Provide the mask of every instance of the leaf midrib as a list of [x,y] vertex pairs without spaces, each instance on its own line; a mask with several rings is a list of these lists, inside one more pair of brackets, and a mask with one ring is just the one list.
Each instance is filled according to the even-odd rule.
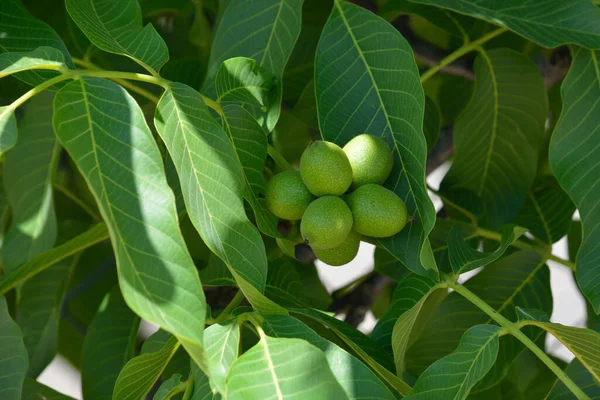
[[476,363],[476,361],[481,355],[481,354],[484,350],[489,344],[491,342],[497,337],[498,333],[496,332],[494,335],[490,336],[488,340],[486,341],[484,345],[482,345],[477,353],[477,356],[473,358],[473,361],[468,369],[465,374],[465,378],[459,386],[457,392],[457,396],[454,396],[454,400],[461,397],[457,397],[460,392],[462,389],[466,381],[466,377],[468,377],[471,372],[471,371]]
[[268,366],[276,391],[277,399],[283,400],[283,395],[281,391],[275,369],[272,360],[270,352],[268,348],[268,344],[265,337],[262,338],[264,348],[265,358],[268,364]]

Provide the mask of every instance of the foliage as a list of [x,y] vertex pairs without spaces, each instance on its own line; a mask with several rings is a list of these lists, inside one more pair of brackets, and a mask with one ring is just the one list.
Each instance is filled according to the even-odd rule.
[[[326,0],[60,0],[49,6],[35,0],[2,0],[0,12],[0,399],[69,399],[35,380],[57,354],[65,356],[81,371],[85,399],[355,399],[600,398],[600,279],[600,6],[593,0]],[[375,244],[374,271],[330,295],[315,270],[313,252],[303,242],[299,221],[285,221],[272,214],[264,197],[270,177],[299,168],[300,158],[311,141],[326,140],[339,150],[360,134],[375,136],[391,150],[393,165],[381,188],[405,205],[409,223],[389,238],[374,231],[361,239]],[[558,262],[572,270],[589,309],[587,328],[550,323],[553,302],[548,263]],[[576,358],[567,365],[544,351],[546,333],[555,336]],[[452,161],[437,191],[426,184],[426,174]],[[370,306],[379,319],[372,332],[360,332],[356,327]],[[552,245],[567,235],[569,259],[552,255]],[[142,319],[160,328],[148,338],[138,336]],[[431,193],[443,201],[436,211]],[[576,209],[582,221],[572,221]],[[346,313],[346,322],[333,316]]]

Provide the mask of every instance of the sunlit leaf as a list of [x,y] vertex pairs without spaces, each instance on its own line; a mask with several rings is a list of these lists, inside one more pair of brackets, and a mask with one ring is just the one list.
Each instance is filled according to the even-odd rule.
[[83,175],[94,196],[108,228],[116,257],[120,284],[125,300],[131,309],[145,319],[176,335],[196,362],[203,366],[202,334],[205,316],[205,301],[196,269],[187,250],[179,229],[173,193],[167,184],[162,160],[157,145],[137,103],[124,89],[112,82],[97,78],[83,78],[68,84],[57,93],[54,106],[54,127],[59,139]]
[[424,95],[411,48],[396,29],[379,17],[360,7],[341,0],[335,0],[332,12],[320,38],[315,60],[315,87],[320,129],[324,139],[343,145],[355,136],[364,133],[382,137],[390,144],[394,154],[394,168],[386,183],[406,204],[409,214],[416,219],[399,233],[393,237],[380,240],[381,244],[409,268],[422,275],[437,276],[436,264],[427,237],[435,223],[435,210],[426,190],[425,181],[425,166],[427,146],[423,133]]
[[4,164],[4,186],[12,212],[12,221],[3,244],[1,254],[5,271],[10,271],[39,254],[52,248],[55,243],[57,231],[52,189],[52,175],[55,170],[61,148],[54,134],[52,126],[52,102],[55,94],[48,92],[39,95],[28,102],[24,117],[19,122],[20,141],[7,153]]
[[166,44],[150,23],[142,28],[142,16],[140,7],[137,1],[133,0],[66,0],[67,11],[72,19],[94,45],[102,50],[112,53],[126,55],[151,72],[157,72],[168,60],[169,56]]
[[29,52],[8,52],[0,54],[0,78],[19,72],[35,69],[54,70],[62,71],[67,69],[65,62],[64,54],[58,50],[51,47],[43,46]]
[[225,380],[227,373],[233,362],[237,359],[240,337],[240,326],[236,320],[231,320],[224,323],[211,325],[205,332],[204,342],[210,366],[211,375],[210,379],[219,392],[225,393]]
[[437,361],[424,371],[415,384],[412,391],[405,399],[428,399],[433,398],[442,400],[449,399],[465,399],[475,384],[486,375],[496,360],[499,346],[498,332],[500,328],[493,325],[476,325],[468,330],[461,339],[455,351]]
[[258,309],[280,313],[285,311],[262,295],[264,291],[267,272],[267,261],[263,242],[258,231],[246,217],[242,197],[244,185],[242,178],[243,171],[231,142],[221,128],[211,116],[199,93],[182,84],[173,83],[163,96],[158,104],[155,117],[155,125],[175,164],[179,177],[187,209],[192,222],[209,248],[225,262],[248,300]]
[[110,400],[119,374],[124,365],[134,356],[138,329],[140,320],[129,308],[125,302],[118,286],[107,295],[87,330],[83,345],[81,374],[83,397],[88,398]]
[[22,387],[28,367],[28,362],[27,351],[23,342],[22,334],[20,328],[12,319],[9,313],[5,296],[0,296],[0,336],[3,340],[0,340],[0,394],[3,400],[21,400]]
[[[600,132],[597,128],[600,123],[600,105],[598,101],[600,94],[600,53],[573,47],[573,62],[561,88],[563,103],[563,110],[551,140],[549,157],[552,168],[560,184],[575,202],[580,213],[583,226],[583,240],[578,253],[576,274],[579,287],[595,309],[596,313],[600,313],[600,265],[597,261],[600,256],[600,206],[600,188],[597,184],[600,171],[600,165],[597,161],[600,156]],[[600,9],[596,8],[596,12],[600,13]]]
[[442,192],[452,188],[465,188],[471,190],[483,200],[487,212],[484,222],[494,229],[510,221],[516,216],[535,177],[538,153],[544,137],[544,126],[548,111],[547,101],[542,77],[537,67],[523,55],[507,48],[480,52],[475,62],[476,84],[471,100],[454,124],[454,141],[456,149],[456,156],[451,168],[441,184]]

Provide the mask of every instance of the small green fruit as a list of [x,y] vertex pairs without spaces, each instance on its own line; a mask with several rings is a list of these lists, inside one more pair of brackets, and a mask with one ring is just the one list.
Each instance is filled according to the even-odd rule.
[[352,182],[352,169],[349,161],[346,155],[342,149],[334,143],[323,141],[316,141],[309,146],[304,152],[301,158],[300,165],[300,173],[305,184],[312,193],[317,196],[334,195],[341,195],[347,191]]
[[323,262],[331,266],[339,266],[344,265],[352,261],[357,255],[359,248],[361,235],[352,230],[344,242],[338,246],[330,249],[313,249],[314,254]]
[[377,184],[381,184],[386,180],[390,173],[393,165],[393,156],[387,144],[382,138],[366,134],[363,134],[355,137],[346,144],[343,149],[349,159],[353,174],[353,181],[352,186],[356,188],[362,185],[372,183]]
[[276,175],[267,183],[265,193],[266,206],[274,215],[280,218],[290,220],[297,220],[301,219],[306,209],[314,198],[303,182],[299,172],[295,171],[286,171]]
[[326,196],[314,200],[307,208],[302,219],[300,228],[302,236],[313,249],[329,249],[340,245],[346,239],[352,228],[353,222],[352,213],[344,201],[338,197],[330,196]]
[[352,212],[354,220],[354,230],[359,233],[368,236],[380,238],[393,236],[405,227],[407,220],[407,211],[405,205],[399,197],[391,191],[381,186],[373,184],[366,184],[358,188],[348,196],[346,200]]

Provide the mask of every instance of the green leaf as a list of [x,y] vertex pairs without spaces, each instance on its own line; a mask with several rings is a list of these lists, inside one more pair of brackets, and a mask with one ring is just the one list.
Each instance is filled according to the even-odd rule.
[[[552,310],[552,299],[549,272],[542,257],[536,251],[519,251],[488,265],[478,274],[466,282],[465,286],[493,308],[508,319],[513,321],[517,319],[516,306],[532,309],[539,309],[551,314]],[[408,372],[416,376],[420,375],[428,366],[451,352],[457,345],[462,334],[474,325],[494,323],[490,317],[460,295],[454,292],[448,295],[435,309],[424,325],[418,338],[409,348],[405,360]],[[524,350],[524,346],[510,335],[501,337],[500,355],[497,363],[481,385],[491,386],[505,375],[512,361]],[[535,329],[529,329],[524,332],[534,339],[539,335]]]
[[430,97],[426,96],[425,101],[424,115],[423,130],[427,144],[427,149],[428,153],[433,149],[438,140],[440,132],[441,126],[441,117],[440,112],[436,104]]
[[17,125],[16,120],[14,114],[14,110],[8,106],[0,107],[0,157],[4,155],[4,153],[14,147],[17,142]]
[[374,271],[378,272],[398,282],[402,280],[410,272],[397,258],[392,255],[386,250],[380,247],[376,247],[374,254]]
[[485,224],[495,229],[510,221],[516,216],[535,177],[539,150],[544,138],[544,125],[549,110],[543,80],[537,67],[523,54],[507,49],[495,49],[488,52],[482,50],[475,60],[476,85],[471,100],[454,124],[454,141],[456,149],[456,155],[453,165],[441,184],[442,192],[452,188],[467,188],[483,199],[487,212]]
[[454,272],[457,276],[462,273],[481,267],[483,267],[499,259],[511,245],[522,235],[528,230],[514,225],[505,225],[501,231],[501,238],[499,246],[495,251],[488,253],[483,253],[471,247],[463,237],[461,231],[457,228],[453,227],[448,236],[448,251],[450,264]]
[[505,27],[535,42],[544,47],[551,48],[566,44],[574,43],[585,47],[594,48],[600,47],[600,10],[591,2],[587,0],[540,0],[533,2],[524,2],[520,0],[507,0],[500,2],[493,0],[410,0],[413,2],[447,8],[467,15],[486,20]]
[[390,399],[395,398],[389,390],[369,368],[354,356],[335,344],[321,337],[314,331],[294,317],[285,316],[265,315],[263,325],[266,335],[281,338],[299,338],[307,341],[324,352],[331,370],[346,393],[349,399],[363,399],[367,398]]
[[52,190],[52,176],[57,165],[60,147],[52,129],[52,102],[55,94],[46,92],[33,98],[27,105],[23,119],[18,123],[21,139],[6,156],[4,164],[4,186],[12,212],[12,220],[1,251],[4,269],[8,272],[39,254],[50,249],[54,246],[57,234],[56,219]]
[[83,233],[61,245],[36,256],[31,260],[21,265],[0,278],[0,294],[3,294],[20,283],[39,273],[49,267],[85,249],[103,241],[110,237],[105,224],[99,223]]
[[206,329],[204,341],[205,346],[210,365],[210,379],[219,392],[225,393],[225,381],[227,373],[232,364],[238,357],[238,351],[240,340],[240,326],[236,320],[231,320],[220,324],[215,324]]
[[31,378],[26,378],[23,385],[22,397],[21,400],[75,400],[68,396],[62,394],[42,384]]
[[259,232],[246,217],[242,197],[243,187],[242,168],[231,142],[221,128],[211,116],[200,94],[183,84],[173,83],[163,96],[158,104],[155,117],[155,125],[173,160],[178,173],[187,209],[192,222],[209,248],[226,263],[246,297],[256,309],[280,313],[286,311],[263,296],[267,272],[267,261],[264,246]]
[[[585,367],[578,359],[574,359],[567,367],[565,371],[568,377],[572,379],[575,384],[592,400],[596,400],[600,399],[600,386],[597,382]],[[560,380],[556,380],[555,384],[545,400],[562,400],[566,399],[570,400],[574,397],[571,391]]]
[[549,176],[545,176],[537,179],[528,193],[523,207],[515,219],[515,223],[528,228],[533,235],[544,242],[550,244],[555,243],[569,232],[573,214],[575,210],[575,206],[570,198],[562,189],[554,177]]
[[293,265],[294,260],[287,257],[281,257],[269,263],[269,269],[267,278],[266,291],[267,296],[279,304],[299,307],[306,306],[304,299],[304,294],[306,290],[301,282],[300,277]]
[[597,177],[600,172],[600,166],[597,162],[600,157],[600,130],[596,129],[600,122],[600,116],[598,100],[600,96],[600,51],[593,52],[578,48],[573,48],[573,61],[561,88],[561,94],[563,101],[563,110],[550,143],[550,163],[558,181],[574,201],[580,213],[583,229],[583,239],[576,261],[577,267],[576,271],[578,286],[592,305],[596,313],[600,313],[600,265],[597,261],[600,256],[600,209],[597,205],[600,201],[600,189]]
[[167,342],[159,349],[153,352],[144,353],[128,361],[119,374],[115,384],[112,400],[124,400],[144,398],[146,394],[150,391],[177,350],[180,344],[174,336],[171,336]]
[[424,95],[411,48],[396,29],[379,17],[361,7],[339,0],[335,0],[332,12],[320,38],[315,60],[315,86],[320,128],[324,139],[343,145],[356,135],[365,133],[382,137],[390,144],[394,154],[394,166],[386,186],[397,194],[406,204],[409,215],[416,217],[415,221],[393,237],[379,240],[383,246],[413,271],[433,278],[437,276],[437,267],[427,238],[435,223],[435,210],[426,190],[425,179],[425,167],[427,147],[423,133]]
[[105,298],[87,330],[83,345],[81,373],[83,397],[93,399],[111,399],[117,378],[124,365],[134,356],[137,336],[140,320],[130,309],[125,302],[118,286],[116,286]]
[[0,54],[0,78],[13,74],[34,69],[38,69],[64,71],[67,69],[63,53],[53,47],[41,46],[29,52],[8,52]]
[[597,381],[600,380],[600,361],[596,352],[600,347],[600,333],[590,329],[566,326],[556,323],[544,322],[532,320],[526,320],[519,323],[522,326],[532,325],[543,329],[551,334],[567,347],[591,374]]
[[210,385],[210,381],[207,375],[199,368],[193,363],[191,365],[191,376],[193,376],[194,382],[194,387],[191,395],[190,400],[221,400],[222,396],[218,393],[213,392]]
[[269,130],[274,126],[268,126],[268,120],[273,117],[276,122],[279,117],[281,99],[276,98],[280,90],[277,86],[277,79],[273,73],[262,67],[253,59],[241,57],[225,60],[217,72],[215,82],[217,101],[223,104],[239,104],[255,116],[260,125]]
[[229,2],[221,15],[215,32],[210,55],[207,74],[202,91],[210,97],[215,93],[215,85],[214,80],[221,65],[225,60],[235,57],[247,57],[256,60],[258,64],[275,75],[281,84],[276,86],[276,91],[270,103],[276,105],[269,114],[266,123],[268,130],[272,130],[279,117],[280,106],[283,88],[281,82],[284,69],[301,30],[302,0],[256,0],[250,3],[234,1]]
[[20,328],[12,319],[9,313],[5,296],[0,296],[0,336],[2,339],[0,342],[0,394],[3,400],[20,400],[22,387],[28,367],[28,362],[27,351],[24,344]]
[[244,188],[244,197],[252,207],[258,227],[265,234],[272,237],[283,237],[277,230],[278,219],[267,209],[264,197],[266,182],[263,171],[267,155],[267,136],[261,127],[250,113],[238,105],[232,104],[223,107],[223,121],[224,129],[230,138],[238,158],[243,168]]
[[133,0],[66,0],[67,11],[72,19],[94,45],[107,52],[127,56],[152,73],[156,73],[168,60],[169,56],[166,44],[150,23],[142,28],[142,16],[140,7],[137,1]]
[[211,253],[205,266],[201,266],[199,271],[202,283],[204,287],[219,286],[235,286],[238,284],[225,263],[215,255]]
[[315,91],[314,80],[310,80],[306,85],[292,111],[293,115],[306,126],[319,131],[319,125]]
[[424,371],[415,384],[409,396],[404,397],[408,400],[433,398],[442,400],[449,399],[465,399],[475,384],[486,375],[496,360],[499,346],[498,335],[500,328],[492,325],[476,325],[468,330],[462,337],[457,348],[450,354],[437,361]]
[[303,340],[272,338],[263,335],[259,343],[246,352],[232,364],[227,377],[227,400],[261,400],[269,398],[308,398],[337,399],[343,400],[348,398],[329,366],[324,353],[316,347]]
[[167,184],[162,158],[141,110],[133,98],[120,86],[107,80],[84,77],[66,85],[56,95],[54,106],[54,128],[59,139],[83,175],[95,198],[104,220],[107,224],[116,257],[121,289],[125,300],[132,310],[145,319],[176,335],[193,359],[202,366],[204,362],[202,343],[206,305],[197,272],[179,229],[173,193]]
[[169,400],[177,394],[181,392],[181,384],[182,374],[174,374],[168,379],[162,382],[152,400]]
[[582,225],[581,221],[572,221],[572,223],[568,235],[567,239],[568,243],[568,252],[570,260],[575,260],[578,252],[581,245],[582,239]]
[[[69,52],[57,33],[48,25],[29,14],[21,4],[19,0],[3,0],[0,5],[0,30],[3,34],[0,38],[0,53],[11,52],[23,53],[31,52],[40,47],[53,48],[61,52],[65,63],[69,68],[73,67]],[[37,85],[58,75],[55,71],[27,71],[16,76],[30,85]]]

